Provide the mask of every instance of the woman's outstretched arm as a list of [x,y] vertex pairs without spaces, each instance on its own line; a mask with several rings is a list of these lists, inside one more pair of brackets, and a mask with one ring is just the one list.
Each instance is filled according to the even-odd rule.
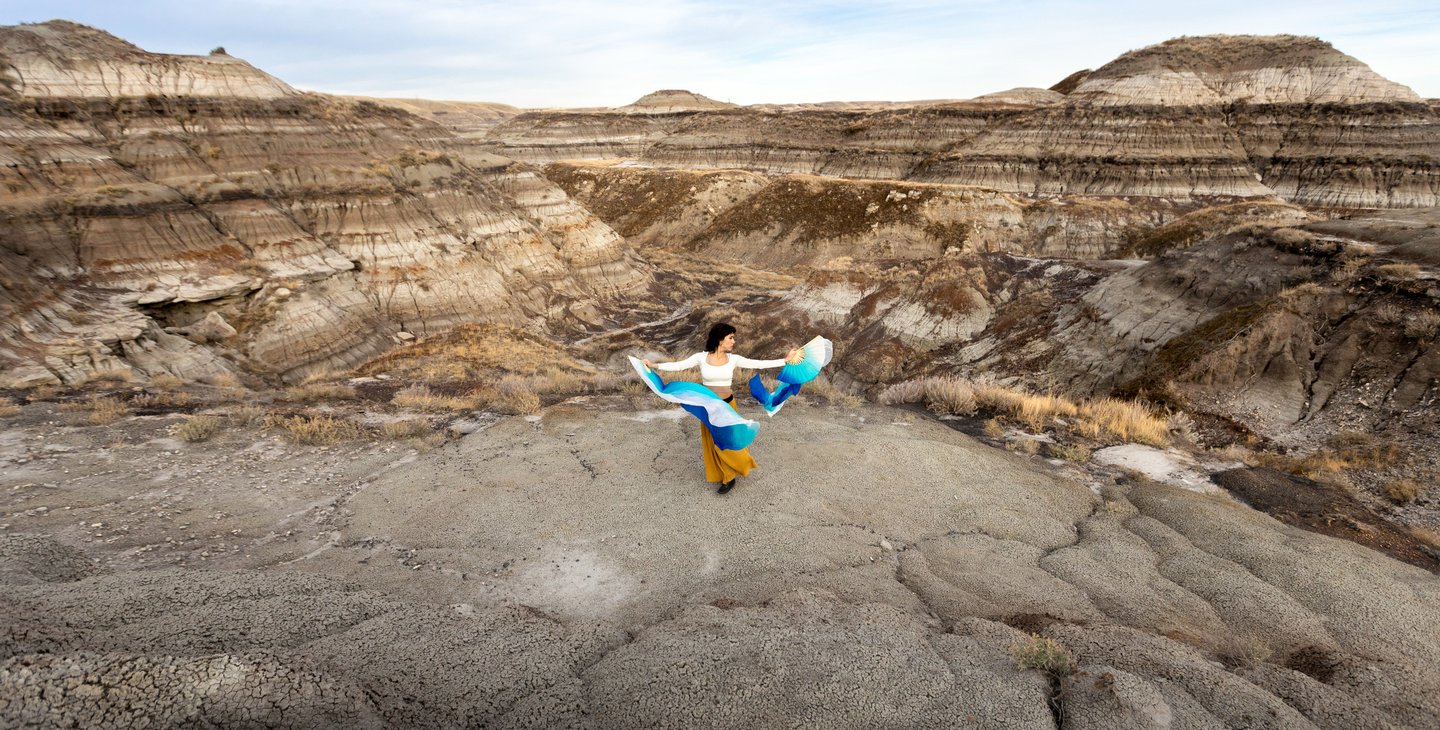
[[669,362],[653,363],[648,360],[641,360],[645,365],[652,370],[673,371],[679,371],[688,369],[699,366],[705,353],[697,353],[683,360]]
[[752,369],[765,369],[782,367],[787,364],[798,362],[803,358],[803,352],[799,347],[789,351],[785,358],[770,360],[756,360],[733,354],[731,355],[737,366]]

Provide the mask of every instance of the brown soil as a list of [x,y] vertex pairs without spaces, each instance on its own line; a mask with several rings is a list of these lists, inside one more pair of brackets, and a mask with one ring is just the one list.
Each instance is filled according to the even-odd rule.
[[1289,525],[1368,546],[1400,560],[1434,572],[1440,572],[1440,551],[1376,515],[1353,497],[1338,488],[1266,468],[1239,468],[1214,475],[1215,482],[1252,506]]

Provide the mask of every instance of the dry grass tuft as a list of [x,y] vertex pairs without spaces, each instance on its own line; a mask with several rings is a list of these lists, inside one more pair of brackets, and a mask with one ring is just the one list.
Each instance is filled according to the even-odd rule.
[[1098,438],[1109,436],[1123,441],[1140,443],[1163,448],[1167,443],[1168,429],[1166,419],[1155,417],[1144,404],[1111,398],[1104,398],[1083,403],[1079,407],[1077,429],[1083,434]]
[[1411,479],[1403,478],[1388,482],[1384,487],[1384,492],[1389,499],[1398,504],[1405,504],[1416,501],[1424,492],[1423,484]]
[[128,415],[129,411],[125,403],[116,398],[93,396],[85,403],[85,408],[89,410],[87,418],[88,422],[95,425],[104,425],[116,422]]
[[421,419],[410,419],[386,423],[382,427],[382,432],[389,439],[401,439],[427,436],[434,433],[434,428],[428,421]]
[[1062,397],[1047,394],[1045,395],[1024,395],[1021,399],[1016,414],[1021,422],[1033,430],[1038,432],[1058,418],[1071,417],[1077,414],[1078,409],[1074,402]]
[[128,370],[110,370],[103,372],[94,374],[85,381],[86,384],[94,384],[101,385],[105,384],[120,385],[129,384],[134,382],[134,375],[132,371]]
[[23,410],[9,398],[0,398],[0,418],[9,418],[20,414]]
[[1031,635],[1029,639],[1017,642],[1009,647],[1009,653],[1017,668],[1022,669],[1038,670],[1054,677],[1065,677],[1075,672],[1075,660],[1067,648],[1052,639]]
[[180,438],[188,442],[205,442],[219,432],[221,425],[221,418],[211,415],[196,415],[188,418],[175,428],[175,434]]
[[1440,329],[1440,312],[1430,309],[1425,309],[1408,318],[1405,322],[1403,331],[1406,337],[1419,340],[1433,340]]
[[905,403],[925,403],[928,409],[939,415],[973,415],[977,406],[976,392],[969,381],[955,376],[930,376],[889,386],[879,396],[880,402],[889,405]]
[[475,399],[440,395],[433,392],[427,385],[413,385],[396,392],[390,402],[398,407],[413,409],[428,412],[444,412],[470,410],[476,407]]
[[1039,450],[1039,442],[1033,439],[1021,437],[1006,442],[1005,449],[1018,453],[1028,455],[1035,455]]
[[1089,448],[1076,444],[1070,444],[1052,443],[1046,445],[1046,454],[1051,457],[1065,460],[1073,463],[1082,464],[1088,462],[1092,452]]
[[842,390],[838,387],[827,377],[822,376],[816,378],[804,386],[803,391],[805,395],[816,397],[828,403],[845,408],[857,408],[864,402],[857,396]]
[[530,379],[518,376],[505,376],[494,387],[481,387],[472,393],[481,407],[512,415],[530,415],[540,412],[543,403],[539,396],[531,387]]
[[1421,271],[1418,265],[1410,263],[1391,263],[1378,266],[1375,272],[1384,280],[1395,282],[1402,282],[1417,279]]
[[29,390],[26,396],[27,401],[32,403],[46,401],[51,401],[58,397],[60,393],[60,389],[53,385],[42,385]]
[[1005,430],[997,418],[986,419],[982,427],[983,434],[988,437],[996,439],[1003,438],[1005,434]]
[[322,383],[316,382],[290,387],[283,393],[282,399],[289,402],[304,403],[327,400],[353,400],[356,396],[354,388],[346,385],[335,383]]
[[363,438],[365,431],[353,422],[324,415],[287,417],[279,415],[271,415],[264,420],[267,427],[283,429],[290,440],[295,443],[309,445],[331,445],[342,441]]
[[261,406],[253,404],[244,404],[231,411],[228,415],[233,424],[239,427],[250,427],[263,423],[269,414],[268,410]]
[[1273,656],[1273,651],[1267,642],[1260,639],[1233,637],[1218,649],[1217,655],[1221,662],[1232,668],[1253,668],[1266,662]]
[[1376,321],[1382,324],[1391,325],[1401,322],[1404,318],[1404,311],[1399,307],[1392,303],[1387,303],[1376,306],[1373,310],[1373,315]]
[[184,386],[184,381],[174,375],[167,373],[162,373],[151,378],[147,384],[149,388],[163,392],[174,391]]

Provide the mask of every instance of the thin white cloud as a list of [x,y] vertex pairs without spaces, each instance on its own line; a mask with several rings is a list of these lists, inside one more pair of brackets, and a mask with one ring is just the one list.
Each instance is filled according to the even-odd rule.
[[0,24],[64,17],[95,25],[156,52],[203,53],[216,44],[301,88],[342,93],[496,101],[525,106],[617,106],[659,88],[685,88],[738,103],[967,97],[1017,86],[1047,86],[1080,68],[1099,66],[1123,52],[1177,36],[1217,33],[1292,33],[1318,36],[1425,96],[1440,97],[1440,6],[1415,0],[1214,1],[1173,7],[1151,2],[1080,3],[1057,0],[860,0],[702,2],[698,0],[635,0],[631,2],[405,0],[139,0],[116,4],[75,0],[0,0]]

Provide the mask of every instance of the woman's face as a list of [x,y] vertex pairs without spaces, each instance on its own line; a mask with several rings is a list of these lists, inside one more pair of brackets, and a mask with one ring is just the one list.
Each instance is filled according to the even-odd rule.
[[725,336],[721,341],[718,350],[720,352],[728,352],[732,350],[735,344],[736,335],[732,333]]

